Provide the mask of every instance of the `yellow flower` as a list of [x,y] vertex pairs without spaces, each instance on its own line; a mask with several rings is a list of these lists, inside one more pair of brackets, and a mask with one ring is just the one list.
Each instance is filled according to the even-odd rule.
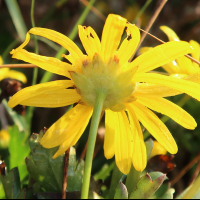
[[[197,126],[195,120],[186,112],[181,108],[162,97],[173,95],[176,93],[186,93],[199,100],[200,100],[199,85],[189,81],[147,72],[152,70],[192,51],[190,45],[186,42],[170,42],[158,46],[136,58],[133,62],[129,63],[128,61],[139,44],[140,38],[140,33],[138,28],[134,25],[128,23],[126,19],[116,15],[110,14],[107,19],[103,30],[101,42],[94,30],[90,27],[79,26],[79,36],[87,54],[88,55],[84,55],[74,42],[67,37],[55,31],[42,28],[32,28],[27,34],[26,41],[19,47],[11,52],[15,58],[37,65],[41,68],[53,73],[65,76],[72,80],[59,80],[28,87],[20,91],[11,98],[8,106],[13,107],[19,104],[30,106],[45,107],[57,107],[66,106],[74,103],[78,103],[75,107],[68,112],[50,127],[40,142],[45,148],[60,147],[54,156],[55,158],[61,155],[71,146],[75,145],[84,131],[91,117],[97,93],[103,90],[106,95],[103,107],[105,111],[105,126],[106,126],[104,147],[105,157],[109,159],[115,156],[116,163],[119,169],[125,174],[129,172],[132,162],[137,171],[142,171],[146,166],[147,161],[146,152],[143,136],[139,121],[143,124],[146,128],[163,146],[166,150],[172,154],[177,153],[177,145],[166,126],[160,120],[150,109],[154,110],[169,116],[175,121],[184,127],[189,129],[193,129]],[[29,52],[23,49],[30,40],[30,34],[42,36],[47,38],[61,45],[71,53],[63,56],[71,62],[71,64],[61,61],[55,58],[37,55]],[[120,46],[121,38],[126,27],[127,37]]]
[[[200,68],[198,64],[192,61],[188,58],[184,56],[179,58],[178,58],[174,61],[168,63],[162,66],[168,73],[175,76],[175,74],[177,74],[176,76],[178,77],[182,77],[194,74],[200,72]],[[166,26],[161,26],[160,28],[168,37],[169,41],[180,41],[179,37],[177,35],[173,30]],[[193,40],[188,41],[193,49],[193,52],[191,53],[192,57],[198,61],[200,60],[200,47],[199,43]],[[142,49],[141,47],[140,53],[143,53],[149,50],[151,48],[147,47],[143,47]],[[199,77],[198,80],[199,82]]]
[[[27,81],[26,77],[23,73],[13,70],[8,69],[10,68],[1,68],[0,71],[0,81],[6,78],[9,78],[18,80],[24,83],[28,82]],[[3,60],[1,56],[0,57],[0,65],[2,65],[3,64]]]
[[10,136],[7,130],[1,130],[0,133],[0,147],[3,148],[7,148],[10,140]]

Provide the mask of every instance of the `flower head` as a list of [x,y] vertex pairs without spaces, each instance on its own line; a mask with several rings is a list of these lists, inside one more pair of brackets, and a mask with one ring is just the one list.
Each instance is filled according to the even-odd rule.
[[[23,73],[13,70],[8,69],[10,68],[1,68],[0,71],[0,81],[6,78],[10,78],[18,80],[24,83],[28,82],[27,81],[26,77]],[[1,56],[0,57],[0,65],[4,64],[3,63],[3,60]]]
[[[154,110],[169,116],[178,123],[188,129],[193,129],[197,126],[195,120],[186,112],[181,108],[167,100],[163,98],[178,92],[186,93],[199,100],[200,100],[199,85],[188,81],[162,75],[147,72],[152,70],[192,51],[190,45],[185,42],[175,41],[160,45],[143,54],[130,63],[128,61],[139,44],[140,38],[140,33],[137,27],[127,22],[127,20],[117,15],[110,14],[105,23],[102,35],[101,42],[94,30],[90,27],[79,26],[79,36],[87,54],[85,56],[78,47],[67,37],[55,31],[42,28],[33,28],[27,34],[26,41],[19,47],[11,52],[13,57],[27,62],[35,64],[48,71],[65,76],[72,80],[62,80],[45,83],[25,88],[13,96],[9,102],[9,106],[13,107],[19,104],[30,106],[45,107],[57,107],[66,106],[74,103],[78,103],[75,107],[68,112],[50,127],[40,142],[44,147],[49,148],[60,146],[54,157],[55,158],[61,155],[71,146],[75,145],[84,131],[92,115],[94,104],[98,91],[104,91],[106,95],[103,107],[105,111],[105,126],[106,126],[104,147],[105,157],[109,159],[115,156],[116,163],[119,169],[125,174],[129,172],[132,162],[137,171],[142,171],[146,166],[147,159],[146,154],[146,148],[144,142],[139,120],[146,128],[163,146],[168,151],[172,154],[177,153],[177,145],[166,126],[162,122],[150,109]],[[72,63],[70,64],[66,63],[54,58],[34,54],[23,49],[30,40],[30,34],[33,34],[45,37],[61,45],[69,51],[70,55],[62,55]],[[121,38],[125,28],[128,37],[121,42]]]

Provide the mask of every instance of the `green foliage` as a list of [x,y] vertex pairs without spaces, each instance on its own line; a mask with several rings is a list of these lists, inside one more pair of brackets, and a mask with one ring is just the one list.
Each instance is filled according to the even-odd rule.
[[121,182],[119,182],[118,186],[117,186],[115,194],[114,199],[128,199],[128,191],[125,185]]
[[[33,134],[30,139],[31,156],[30,158],[26,158],[26,163],[28,171],[32,179],[33,179],[38,183],[39,183],[41,187],[44,191],[53,192],[61,192],[62,190],[63,171],[64,167],[64,154],[61,156],[55,159],[52,158],[58,149],[58,147],[50,149],[46,149],[41,146],[40,143],[40,139],[42,135],[42,132],[39,136],[38,134]],[[71,192],[72,191],[80,191],[81,187],[82,180],[83,174],[84,163],[82,160],[77,166],[76,157],[76,153],[74,148],[71,148],[70,151],[69,161],[68,174],[68,184],[67,191]]]
[[5,194],[7,199],[32,199],[34,195],[33,194],[33,189],[29,189],[23,188],[25,189],[21,190],[21,186],[19,172],[17,167],[15,168],[14,168],[6,175],[1,175],[0,178],[2,182],[4,188]]
[[8,129],[11,139],[10,138],[9,150],[10,154],[9,163],[9,169],[12,169],[17,166],[20,174],[21,181],[24,180],[25,177],[29,175],[28,174],[25,163],[25,158],[29,155],[30,151],[30,149],[26,141],[26,136],[25,132],[20,132],[17,126],[13,126]]
[[164,174],[160,176],[153,181],[149,174],[146,174],[146,175],[142,177],[133,191],[130,196],[130,199],[146,199],[152,196],[158,189],[162,184],[166,177],[166,175]]

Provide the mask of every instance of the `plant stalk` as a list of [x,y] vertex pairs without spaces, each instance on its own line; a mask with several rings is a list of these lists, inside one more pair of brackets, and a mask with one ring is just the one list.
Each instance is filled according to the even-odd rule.
[[105,91],[99,91],[97,94],[92,118],[89,135],[88,141],[88,145],[86,155],[85,168],[84,172],[82,188],[81,195],[81,199],[88,199],[89,189],[90,183],[90,179],[92,167],[92,163],[95,146],[97,133],[99,123],[104,102],[106,95]]

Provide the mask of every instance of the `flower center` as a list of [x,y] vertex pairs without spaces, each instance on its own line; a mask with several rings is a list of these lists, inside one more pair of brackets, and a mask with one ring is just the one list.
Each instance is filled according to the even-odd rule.
[[127,71],[123,71],[121,66],[119,64],[119,60],[115,56],[109,60],[107,64],[104,63],[98,54],[95,54],[92,60],[84,60],[82,68],[82,73],[76,72],[71,72],[71,75],[76,87],[77,91],[82,97],[81,102],[94,108],[97,92],[101,91],[105,92],[106,96],[103,107],[104,110],[109,108],[114,111],[120,111],[126,108],[124,103],[127,103],[135,100],[133,94],[136,88],[137,84],[132,81],[133,76],[137,70]]

